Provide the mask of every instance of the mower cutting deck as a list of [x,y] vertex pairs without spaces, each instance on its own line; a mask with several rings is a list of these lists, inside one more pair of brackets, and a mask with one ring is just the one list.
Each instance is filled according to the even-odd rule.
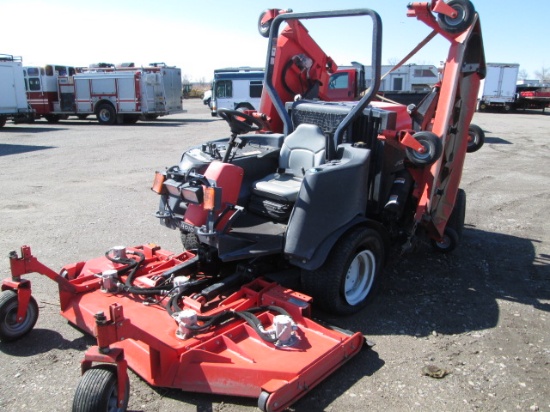
[[[47,276],[59,284],[61,313],[72,324],[97,337],[97,345],[88,350],[82,363],[83,377],[77,389],[73,405],[79,410],[94,411],[106,390],[110,395],[110,402],[123,411],[128,401],[127,364],[150,385],[198,392],[253,397],[257,398],[260,409],[267,411],[282,410],[304,395],[332,372],[360,351],[364,339],[360,333],[346,333],[324,327],[310,319],[311,298],[262,278],[246,280],[245,275],[236,273],[222,280],[210,277],[197,270],[197,260],[191,251],[177,255],[152,244],[130,248],[115,247],[99,258],[64,266],[58,274],[38,261],[26,245],[21,250],[21,256],[11,252],[12,279],[4,281],[0,301],[13,303],[2,307],[2,316],[12,320],[1,324],[0,335],[1,340],[15,340],[32,329],[38,315],[36,304],[29,304],[31,283],[21,275],[35,272]],[[26,320],[17,324],[16,318]]]

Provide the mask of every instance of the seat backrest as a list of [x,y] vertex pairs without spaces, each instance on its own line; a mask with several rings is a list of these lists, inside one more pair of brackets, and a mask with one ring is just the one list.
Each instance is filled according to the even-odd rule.
[[302,123],[294,131],[285,138],[280,152],[279,165],[280,169],[292,170],[294,174],[301,175],[303,170],[318,166],[325,162],[325,155],[326,139],[320,127],[316,125]]

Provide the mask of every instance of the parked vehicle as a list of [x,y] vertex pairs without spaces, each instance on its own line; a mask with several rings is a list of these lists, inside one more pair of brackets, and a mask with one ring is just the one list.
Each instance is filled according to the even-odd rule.
[[212,90],[208,90],[206,91],[205,91],[202,97],[203,104],[208,106],[210,109],[212,106],[212,102],[211,104],[212,98]]
[[0,127],[4,126],[8,119],[12,119],[17,121],[32,118],[32,110],[28,103],[25,91],[25,87],[21,57],[17,57],[5,54],[0,54]]
[[530,81],[531,82],[524,82],[517,85],[516,92],[516,99],[514,103],[514,109],[542,109],[543,114],[548,106],[550,108],[550,84],[546,84],[539,81],[534,82]]
[[161,116],[182,112],[182,86],[180,69],[159,64],[144,68],[138,68],[128,65],[121,67],[102,63],[78,72],[73,66],[49,65],[42,67],[25,67],[25,82],[30,102],[38,115],[46,118],[48,122],[54,123],[71,115],[82,118],[95,114],[100,124],[109,125],[117,123],[134,123],[140,120],[151,120]]
[[507,112],[513,110],[516,97],[516,86],[519,69],[519,64],[513,63],[487,63],[487,74],[481,85],[478,97],[478,110],[481,111],[493,109],[503,110]]
[[212,116],[216,116],[218,109],[222,108],[234,110],[258,110],[263,88],[264,68],[238,67],[235,68],[228,68],[216,69],[214,72],[214,79],[212,87],[211,104]]

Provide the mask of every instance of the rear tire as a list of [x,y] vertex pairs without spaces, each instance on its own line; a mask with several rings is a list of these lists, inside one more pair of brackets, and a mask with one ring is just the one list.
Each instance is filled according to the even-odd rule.
[[5,290],[0,295],[0,341],[5,342],[9,342],[14,341],[22,337],[31,331],[34,327],[38,318],[38,306],[35,299],[31,296],[29,302],[25,319],[21,322],[17,323],[18,297],[17,292],[12,290]]
[[129,396],[129,383],[126,387],[126,391],[123,404],[119,408],[117,396],[118,383],[116,367],[112,365],[99,365],[86,371],[81,378],[76,389],[72,407],[72,412],[96,412],[100,411],[111,412],[125,412],[127,407]]
[[54,124],[59,122],[61,118],[59,115],[46,115],[44,116],[47,122],[51,124]]
[[349,315],[355,313],[367,305],[373,298],[378,288],[385,253],[383,240],[378,231],[365,227],[357,227],[343,236],[332,249],[324,264],[315,271],[302,271],[302,286],[305,293],[313,297],[314,303],[328,312],[338,315]]
[[103,103],[97,108],[96,113],[97,119],[100,124],[105,125],[114,125],[117,120],[116,112],[114,108],[111,104],[107,103]]
[[137,123],[140,117],[140,115],[130,114],[126,114],[124,115],[123,116],[123,123],[126,124],[133,124]]

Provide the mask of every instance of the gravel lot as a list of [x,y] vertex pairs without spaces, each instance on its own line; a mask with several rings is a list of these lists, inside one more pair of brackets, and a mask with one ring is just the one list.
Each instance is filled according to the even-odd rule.
[[[370,352],[365,350],[291,408],[297,411],[421,410],[428,411],[550,411],[550,221],[550,115],[537,111],[511,114],[477,113],[473,121],[486,131],[486,144],[479,152],[468,155],[462,181],[469,198],[463,244],[451,255],[436,255],[427,246],[410,255],[394,257],[387,268],[385,284],[377,301],[356,316],[329,320],[351,330],[360,331],[377,344]],[[183,149],[207,139],[229,135],[225,121],[213,118],[200,100],[185,100],[187,113],[129,126],[99,126],[94,119],[84,121],[68,120],[52,125],[40,120],[31,125],[7,125],[0,130],[0,168],[1,172],[0,223],[0,268],[3,278],[9,274],[8,252],[28,243],[39,259],[55,270],[63,265],[100,256],[111,246],[156,243],[170,250],[181,250],[178,233],[160,226],[153,216],[159,199],[149,190],[154,172],[176,163]],[[7,411],[69,411],[80,373],[79,364],[85,349],[96,341],[70,326],[59,314],[57,286],[46,278],[32,274],[33,291],[41,314],[33,332],[14,344],[0,344],[0,409]],[[132,373],[129,411],[255,411],[256,400],[203,395],[150,387]],[[443,379],[436,379],[423,375],[423,367],[432,364],[449,372]]]

